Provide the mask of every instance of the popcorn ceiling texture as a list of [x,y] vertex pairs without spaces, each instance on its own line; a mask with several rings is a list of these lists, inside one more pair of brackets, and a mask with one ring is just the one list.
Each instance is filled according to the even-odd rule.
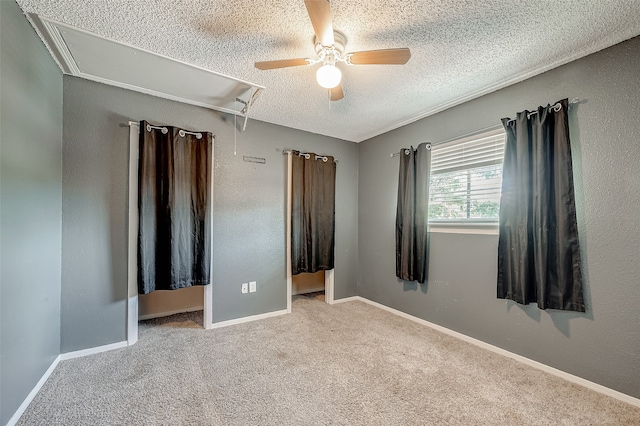
[[[364,140],[462,102],[524,79],[640,34],[640,0],[600,1],[576,0],[523,2],[514,0],[417,0],[357,1],[335,0],[331,2],[334,28],[347,35],[346,52],[409,46],[413,56],[405,66],[348,66],[342,64],[345,100],[330,103],[325,92],[315,81],[316,66],[263,71],[253,68],[254,61],[271,60],[314,56],[312,27],[302,0],[273,0],[265,3],[252,0],[217,1],[193,0],[16,0],[22,9],[123,42],[218,72],[266,86],[249,115],[255,119],[356,142]],[[570,97],[580,94],[557,94]]]

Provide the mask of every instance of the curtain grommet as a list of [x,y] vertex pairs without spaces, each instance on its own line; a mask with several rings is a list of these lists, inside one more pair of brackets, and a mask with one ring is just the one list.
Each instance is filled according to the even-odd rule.
[[152,126],[149,124],[147,124],[146,129],[149,133],[150,131],[151,133],[152,129],[160,129],[162,134],[167,134],[168,132],[168,128],[166,127],[160,127]]
[[194,135],[196,138],[197,139],[202,139],[202,133],[198,132],[189,132],[182,129],[180,129],[179,132],[178,131],[180,137],[185,137],[187,133],[188,134]]

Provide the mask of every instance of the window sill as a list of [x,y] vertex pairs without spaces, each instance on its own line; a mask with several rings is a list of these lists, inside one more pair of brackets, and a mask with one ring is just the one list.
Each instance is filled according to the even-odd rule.
[[498,235],[499,231],[497,222],[481,222],[467,223],[459,222],[455,223],[433,222],[429,222],[429,231],[433,233],[445,233],[468,234]]

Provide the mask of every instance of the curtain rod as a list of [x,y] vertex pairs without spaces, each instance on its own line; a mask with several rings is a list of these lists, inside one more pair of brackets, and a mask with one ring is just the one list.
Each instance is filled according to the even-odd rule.
[[[431,143],[432,146],[434,146],[450,142],[459,139],[461,139],[482,133],[503,128],[502,123],[497,125],[491,126],[486,128],[471,132],[442,141]],[[569,105],[574,104],[580,103],[582,99],[576,98],[569,100]],[[391,153],[389,157],[394,157],[398,156],[402,152]],[[550,108],[555,108],[558,103],[557,101],[554,105],[550,106]],[[530,112],[529,115],[537,114],[537,109],[536,111]],[[514,119],[510,119],[509,122],[516,120]]]
[[[557,101],[556,103],[550,106],[548,110],[553,110],[557,112],[562,108],[561,104]],[[575,99],[571,99],[568,103],[570,105],[579,103],[581,100],[578,98],[573,98]],[[539,111],[536,110],[529,112],[527,116],[528,118],[538,113],[538,112]],[[516,120],[515,118],[513,119],[508,119],[507,124],[511,122]]]
[[[309,159],[311,154],[313,154],[314,153],[302,152],[291,149],[282,149],[283,155],[287,155],[291,153],[297,152],[299,156],[305,156],[306,159]],[[328,159],[326,155],[321,155],[315,154],[315,159],[322,159],[325,163]],[[334,162],[338,164],[338,159],[334,157]]]
[[[186,134],[194,135],[197,139],[201,139],[202,137],[202,133],[200,132],[193,132],[181,129],[178,132],[181,137],[185,137]],[[151,132],[151,129],[157,129],[161,130],[163,134],[166,134],[168,131],[167,127],[163,126],[159,127],[160,126],[152,126],[149,124],[147,124],[147,130]],[[138,126],[139,128],[139,122],[137,122],[129,120],[128,123],[129,126]],[[215,140],[216,135],[212,135],[212,139]]]

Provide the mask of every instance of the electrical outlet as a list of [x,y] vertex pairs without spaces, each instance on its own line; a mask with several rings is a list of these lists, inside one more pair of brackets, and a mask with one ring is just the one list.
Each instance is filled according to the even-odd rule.
[[248,283],[243,283],[241,287],[241,291],[243,295],[244,294],[248,293]]
[[252,281],[250,282],[249,283],[249,292],[252,293],[257,291],[257,285],[256,281]]

